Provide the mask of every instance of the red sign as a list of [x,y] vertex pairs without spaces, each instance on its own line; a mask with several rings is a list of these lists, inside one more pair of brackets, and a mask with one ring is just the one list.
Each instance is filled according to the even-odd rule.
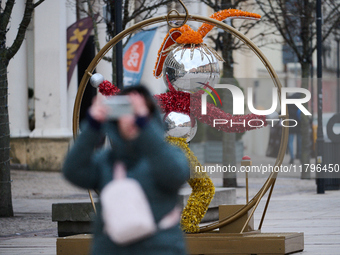
[[130,46],[125,53],[123,59],[123,65],[126,70],[132,72],[139,73],[140,71],[141,66],[143,58],[144,53],[144,49],[145,49],[143,41],[137,41]]

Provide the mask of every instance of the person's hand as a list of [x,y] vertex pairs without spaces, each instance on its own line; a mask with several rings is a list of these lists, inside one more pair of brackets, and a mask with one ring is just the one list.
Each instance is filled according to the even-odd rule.
[[149,115],[149,110],[144,97],[138,93],[136,92],[134,92],[129,94],[132,107],[135,114],[136,115],[140,117],[144,117],[148,115]]
[[103,96],[100,94],[99,94],[95,97],[94,98],[92,104],[89,110],[89,114],[90,114],[92,118],[101,123],[102,123],[106,120],[109,109],[107,105],[103,104],[104,96]]

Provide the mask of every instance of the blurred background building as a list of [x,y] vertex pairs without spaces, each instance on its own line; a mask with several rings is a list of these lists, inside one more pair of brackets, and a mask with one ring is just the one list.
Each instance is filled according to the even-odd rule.
[[[63,159],[72,139],[72,120],[73,108],[78,85],[85,69],[97,52],[94,44],[95,40],[93,30],[86,44],[83,52],[68,85],[67,78],[67,53],[70,48],[67,44],[67,28],[77,21],[87,16],[86,12],[80,12],[75,3],[81,4],[84,10],[89,11],[85,1],[59,0],[57,1],[45,1],[35,10],[33,19],[26,34],[26,39],[20,50],[10,64],[8,69],[9,99],[9,111],[11,135],[11,150],[12,164],[18,164],[27,166],[31,169],[47,169],[56,170],[60,169]],[[243,88],[253,87],[254,93],[253,98],[256,109],[266,109],[270,106],[271,90],[273,84],[265,67],[251,51],[244,49],[233,51],[234,63],[234,75]],[[293,55],[289,57],[283,50],[283,41],[278,40],[274,35],[266,34],[266,40],[274,42],[260,48],[272,64],[278,74],[283,86],[294,87],[299,87],[301,83],[300,74],[300,67]],[[335,37],[328,37],[324,47],[324,113],[336,113],[336,66],[337,42]],[[146,84],[154,94],[167,91],[162,79],[154,79],[153,72],[158,50],[168,30],[166,22],[158,26],[145,62],[141,83]],[[249,132],[242,137],[244,153],[253,156],[265,156],[269,138],[269,127],[258,130]],[[107,43],[108,37],[108,25],[105,19],[107,9],[102,1],[92,1],[94,11],[100,13],[97,24],[98,32],[98,40],[102,48]],[[185,1],[190,14],[210,16],[214,11],[201,1]],[[14,14],[11,21],[11,27],[18,27],[24,10],[24,1],[17,1],[14,7]],[[103,74],[106,79],[111,80],[112,76],[112,65],[102,59],[95,71]],[[174,0],[173,3],[157,8],[156,16],[166,14],[172,7],[184,12]],[[266,28],[260,24],[251,29],[247,35],[250,38],[265,32]],[[89,105],[96,90],[90,87],[84,99],[84,104]],[[247,11],[254,11],[253,1],[247,1],[241,8]],[[131,0],[129,10],[140,8],[136,1]],[[9,45],[14,39],[14,34],[9,32],[7,40]],[[196,29],[202,24],[195,22],[190,22],[192,28]],[[136,16],[127,26],[139,21],[142,17]],[[210,33],[214,36],[223,31],[215,29]],[[314,112],[316,112],[316,92],[314,94]],[[214,47],[212,40],[206,39],[209,46]],[[258,46],[264,43],[253,40]],[[238,20],[233,24],[238,27]]]

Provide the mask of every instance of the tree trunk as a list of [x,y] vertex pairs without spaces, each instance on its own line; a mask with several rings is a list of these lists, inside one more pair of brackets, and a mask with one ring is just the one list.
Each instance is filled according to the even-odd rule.
[[[234,133],[229,133],[223,132],[222,138],[223,150],[223,158],[222,162],[223,166],[236,166],[236,157],[235,148],[236,134]],[[223,173],[223,187],[237,187],[237,179],[236,172],[227,172]],[[232,98],[231,94],[228,90],[224,90],[223,93],[223,110],[226,112],[232,113],[233,112],[229,109],[232,109]]]
[[116,63],[116,47],[113,47],[112,50],[112,60],[111,64],[112,68],[112,83],[117,86],[117,78]]
[[[233,45],[232,38],[233,40],[231,33],[224,32],[223,37],[223,51],[222,55],[225,61],[223,65],[222,83],[230,83],[230,80],[233,80],[234,76],[233,75],[233,61],[232,50],[229,46]],[[223,132],[222,140],[223,148],[223,158],[222,162],[223,166],[236,166],[235,144],[236,138],[236,133],[229,133]],[[228,113],[232,114],[232,110],[233,100],[231,92],[227,90],[223,90],[223,110]],[[237,187],[237,182],[236,173],[231,172],[223,173],[223,187]],[[234,82],[231,83],[234,84]]]
[[19,26],[17,35],[12,45],[8,49],[6,46],[6,35],[8,31],[8,26],[15,1],[13,0],[8,0],[4,9],[3,10],[1,5],[0,16],[0,217],[8,217],[13,216],[13,212],[11,192],[10,163],[10,133],[8,111],[8,90],[7,69],[9,62],[14,56],[20,48],[24,39],[27,28],[31,20],[34,8],[41,4],[45,0],[40,0],[33,4],[33,0],[26,0],[26,4],[24,13],[21,22]]
[[[311,141],[310,122],[308,116],[301,114],[301,136],[302,140],[301,145],[301,160],[302,168],[301,179],[310,179],[310,173],[308,170],[306,173],[306,165],[304,164],[310,164],[311,145]],[[302,80],[301,87],[305,89],[309,89],[310,64],[307,62],[302,62],[301,65],[301,69],[302,73],[301,74]],[[304,106],[307,110],[308,108],[308,103],[305,103]]]
[[8,108],[8,92],[7,69],[7,63],[2,60],[6,59],[5,55],[7,50],[3,49],[0,49],[0,59],[3,61],[0,61],[0,128],[1,132],[0,139],[0,217],[9,217],[13,216],[13,212],[11,190],[10,165],[9,153],[10,149],[10,133],[9,129]]

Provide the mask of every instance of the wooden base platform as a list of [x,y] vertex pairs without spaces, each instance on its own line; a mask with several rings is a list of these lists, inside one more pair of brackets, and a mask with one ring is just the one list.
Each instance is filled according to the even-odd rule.
[[190,234],[186,235],[186,239],[188,247],[189,254],[207,254],[211,255],[220,254],[247,255],[263,255],[265,254],[269,255],[280,254],[280,255],[289,254],[304,250],[304,233],[260,233],[255,231],[242,234],[207,233],[197,234]]
[[[242,234],[209,233],[195,234],[187,234],[186,238],[189,254],[200,254],[213,255],[222,254],[245,255],[277,255],[275,254],[282,255],[289,254],[304,250],[304,233],[260,233],[256,231]],[[82,235],[79,235],[57,238],[57,255],[72,255],[76,254],[81,255],[85,255],[89,254],[92,235],[86,234]]]

